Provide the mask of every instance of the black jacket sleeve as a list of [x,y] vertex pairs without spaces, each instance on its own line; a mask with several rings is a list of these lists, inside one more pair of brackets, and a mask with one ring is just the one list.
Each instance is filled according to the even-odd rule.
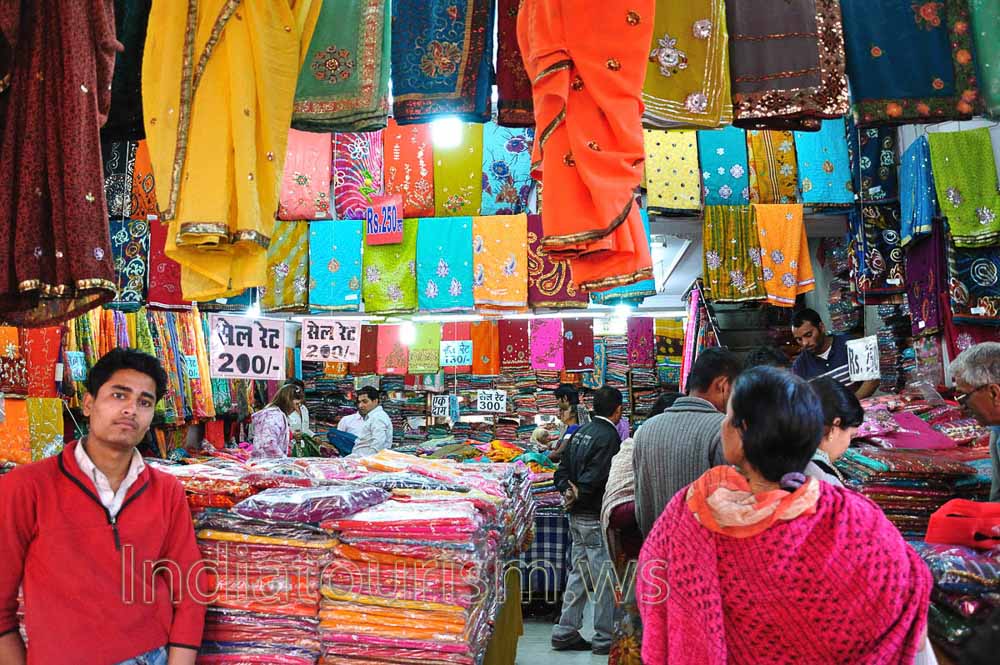
[[563,453],[558,466],[553,476],[553,483],[560,493],[564,493],[569,487],[569,470],[572,458],[571,453],[571,443]]
[[596,506],[599,513],[609,475],[612,459],[618,452],[620,448],[620,439],[616,430],[609,425],[594,434],[592,442],[588,449],[586,458],[580,461],[580,469],[576,483],[578,491],[578,503],[582,506]]

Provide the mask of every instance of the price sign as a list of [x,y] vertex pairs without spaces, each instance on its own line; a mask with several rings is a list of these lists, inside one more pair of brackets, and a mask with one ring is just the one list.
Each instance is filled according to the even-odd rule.
[[187,375],[189,379],[200,379],[200,371],[197,356],[185,355],[184,358],[185,358]]
[[507,412],[507,395],[505,391],[499,390],[479,390],[477,393],[477,410],[488,412]]
[[460,418],[460,412],[459,399],[457,395],[451,395],[449,398],[449,416],[452,421],[457,423]]
[[259,319],[237,316],[214,314],[210,318],[211,337],[210,342],[211,364],[211,378],[230,379],[234,378],[280,380],[285,379],[285,347],[284,342],[285,322],[281,320]]
[[70,368],[71,376],[73,381],[85,381],[87,376],[87,368],[85,354],[79,351],[66,351],[65,356]]
[[852,381],[866,381],[880,378],[880,357],[876,335],[856,340],[847,341],[849,376]]
[[373,245],[400,244],[403,238],[402,197],[398,195],[379,196],[373,197],[364,214],[366,234],[366,244]]
[[303,361],[320,362],[358,362],[360,358],[361,321],[336,320],[331,318],[308,317],[303,319],[301,355]]
[[431,415],[434,417],[448,417],[450,410],[450,396],[446,395],[436,395],[432,397],[431,410]]
[[442,367],[447,367],[468,366],[472,364],[472,351],[473,347],[471,341],[441,341],[441,348],[440,363]]

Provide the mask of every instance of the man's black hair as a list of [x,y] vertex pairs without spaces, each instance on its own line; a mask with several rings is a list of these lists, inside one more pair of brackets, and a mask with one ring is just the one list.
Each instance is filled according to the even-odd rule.
[[738,377],[743,369],[743,363],[734,353],[726,349],[716,347],[704,350],[698,357],[694,364],[688,378],[687,387],[688,395],[694,391],[703,392],[707,391],[718,377],[726,377],[732,382]]
[[617,389],[609,386],[605,386],[595,391],[593,409],[595,415],[606,418],[610,418],[618,407],[623,403],[622,393]]
[[553,393],[557,399],[566,398],[571,406],[579,404],[579,392],[575,387],[569,384],[561,384]]
[[119,370],[132,370],[145,374],[154,380],[156,387],[156,398],[158,402],[167,392],[167,375],[160,361],[155,357],[134,349],[116,348],[104,355],[89,371],[86,382],[87,391],[95,398],[100,389]]
[[773,347],[762,346],[753,349],[747,355],[745,359],[745,369],[750,369],[761,366],[772,366],[781,368],[785,368],[789,365],[787,357],[781,352]]
[[823,324],[822,320],[819,314],[813,309],[806,308],[795,312],[792,318],[792,327],[796,328],[800,327],[806,323],[810,323],[817,328]]
[[371,386],[365,386],[358,390],[358,396],[364,395],[368,397],[372,401],[380,400],[380,392],[375,388]]

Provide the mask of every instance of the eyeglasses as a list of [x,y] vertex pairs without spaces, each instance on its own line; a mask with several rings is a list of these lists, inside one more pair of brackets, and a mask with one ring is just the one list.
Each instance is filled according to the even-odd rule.
[[988,387],[993,384],[986,384],[976,388],[969,392],[956,396],[955,400],[960,407],[965,407],[968,401],[973,395],[982,390]]

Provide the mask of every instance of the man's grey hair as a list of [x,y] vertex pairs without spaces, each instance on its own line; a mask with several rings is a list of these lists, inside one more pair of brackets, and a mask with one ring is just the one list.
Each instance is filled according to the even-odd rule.
[[950,365],[950,370],[955,380],[960,380],[975,388],[995,383],[1000,383],[1000,343],[994,342],[984,342],[969,348],[962,352]]

